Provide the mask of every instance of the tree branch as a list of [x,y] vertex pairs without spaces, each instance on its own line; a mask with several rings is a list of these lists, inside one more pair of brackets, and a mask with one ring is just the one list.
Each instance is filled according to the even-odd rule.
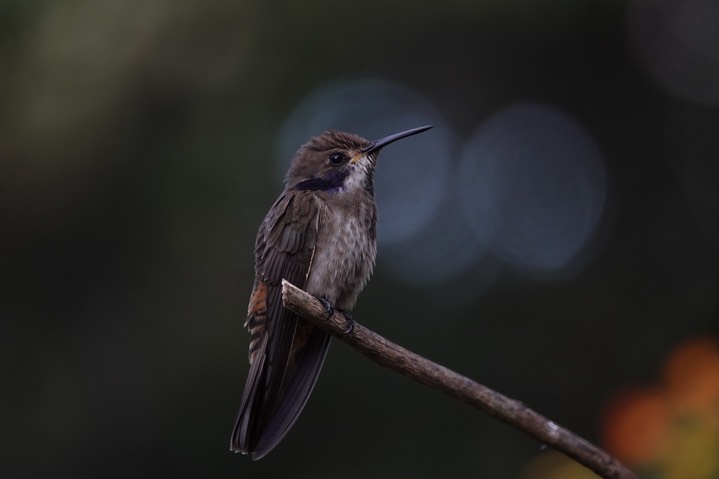
[[353,347],[373,361],[439,391],[446,393],[511,425],[579,462],[604,478],[637,479],[635,474],[607,453],[577,435],[542,416],[518,401],[507,397],[491,389],[391,342],[363,326],[348,320],[345,316],[337,312],[328,318],[324,305],[317,299],[283,279],[283,303],[285,307]]

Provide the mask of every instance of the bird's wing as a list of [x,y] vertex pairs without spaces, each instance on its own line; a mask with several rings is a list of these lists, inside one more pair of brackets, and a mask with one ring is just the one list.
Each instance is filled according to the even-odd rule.
[[262,457],[280,441],[296,420],[314,386],[328,349],[330,336],[319,329],[303,321],[282,306],[280,280],[284,279],[304,289],[314,254],[319,224],[319,207],[309,191],[284,192],[273,206],[260,227],[256,243],[256,278],[248,309],[247,327],[250,333],[250,368],[236,424],[231,439],[231,449],[248,454],[254,459]]

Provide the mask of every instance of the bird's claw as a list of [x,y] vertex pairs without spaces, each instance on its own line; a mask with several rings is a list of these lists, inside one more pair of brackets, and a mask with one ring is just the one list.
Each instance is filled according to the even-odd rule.
[[326,298],[322,297],[323,298],[319,298],[319,299],[322,303],[325,309],[325,312],[327,316],[327,319],[331,318],[334,314],[335,310],[333,306]]
[[348,335],[352,334],[354,330],[355,325],[355,321],[351,318],[347,318],[348,322],[348,326],[347,327],[343,332],[343,334]]
[[354,330],[355,324],[355,322],[351,313],[352,312],[340,310],[341,313],[343,314],[347,321],[347,327],[343,332],[343,334],[347,335],[351,334]]
[[325,298],[318,298],[322,304],[325,308],[326,319],[330,319],[334,315],[336,311],[344,316],[347,321],[347,328],[341,334],[352,334],[355,328],[355,321],[352,317],[352,313],[345,311],[341,309],[337,309]]
[[347,311],[336,309],[333,306],[325,297],[321,297],[317,299],[319,299],[324,306],[326,315],[326,319],[330,319],[334,315],[335,311],[339,312],[346,318],[347,322],[347,328],[343,332],[343,334],[347,335],[351,334],[354,330],[355,324],[351,313]]

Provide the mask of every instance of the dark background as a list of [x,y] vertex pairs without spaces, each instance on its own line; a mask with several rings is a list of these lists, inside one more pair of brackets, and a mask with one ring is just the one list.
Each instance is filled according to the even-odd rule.
[[[229,436],[246,375],[247,335],[242,326],[253,275],[253,243],[259,222],[282,188],[277,145],[294,110],[310,94],[333,82],[372,78],[408,88],[432,104],[440,127],[422,135],[454,139],[441,160],[456,166],[461,147],[485,121],[512,105],[541,105],[572,119],[596,148],[602,173],[601,211],[580,251],[567,263],[549,269],[516,267],[492,251],[454,276],[416,281],[392,265],[392,246],[382,245],[374,278],[360,298],[354,319],[397,342],[521,401],[593,441],[598,441],[603,406],[622,387],[656,381],[661,361],[684,337],[718,334],[719,230],[719,13],[709,2],[590,1],[298,2],[200,0],[30,2],[6,0],[0,4],[0,326],[2,463],[3,477],[338,477],[514,477],[540,451],[540,444],[477,411],[372,364],[340,342],[334,343],[315,391],[300,420],[277,449],[257,464],[228,451]],[[420,124],[406,122],[393,130],[373,124],[370,116],[360,134],[372,138]],[[378,186],[380,217],[387,197]],[[456,252],[477,246],[459,241]]]

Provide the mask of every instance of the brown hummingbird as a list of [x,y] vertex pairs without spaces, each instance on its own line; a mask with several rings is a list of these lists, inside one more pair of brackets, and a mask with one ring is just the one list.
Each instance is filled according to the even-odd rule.
[[369,141],[357,135],[331,130],[312,138],[297,150],[285,179],[285,188],[261,223],[255,245],[255,278],[245,325],[250,333],[249,357],[250,367],[238,415],[230,442],[231,451],[250,455],[253,460],[260,459],[278,444],[297,419],[314,386],[328,350],[330,336],[283,307],[280,282],[284,279],[322,300],[330,315],[335,309],[349,314],[372,272],[376,255],[376,210],[373,186],[373,177],[379,151],[392,142],[428,130],[432,126],[424,126],[397,133],[375,141]]

